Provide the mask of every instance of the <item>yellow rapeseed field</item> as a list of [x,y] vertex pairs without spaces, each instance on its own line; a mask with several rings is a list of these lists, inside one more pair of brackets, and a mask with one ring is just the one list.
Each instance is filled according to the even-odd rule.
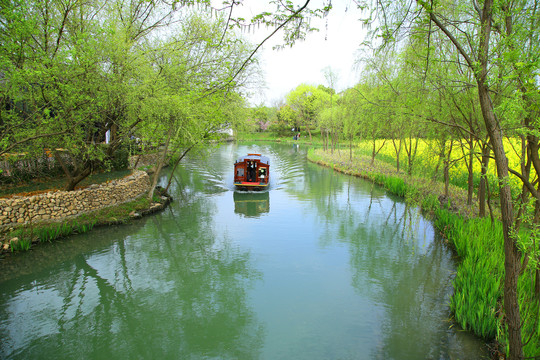
[[[428,177],[432,177],[439,161],[437,145],[434,140],[424,139],[418,139],[418,143],[414,168],[413,173]],[[467,156],[468,162],[468,149],[462,150],[458,141],[454,141],[451,157],[452,161],[451,166],[449,170],[451,181],[454,185],[466,188],[468,175],[466,161],[464,157]],[[521,144],[520,139],[505,140],[506,153],[509,161],[509,166],[517,171],[520,171],[521,151]],[[389,163],[395,166],[396,162],[396,151],[392,140],[376,140],[376,148],[383,146],[377,155],[376,159]],[[478,146],[472,150],[474,154],[473,169],[476,185],[480,179],[481,167],[480,159],[481,157],[481,150]],[[488,179],[492,185],[491,191],[497,192],[496,186],[497,182],[497,176],[495,162],[492,158],[489,163],[488,174]],[[373,141],[363,140],[358,143],[356,151],[363,155],[371,156]],[[402,143],[400,155],[400,168],[403,172],[407,170],[408,162],[404,143]],[[510,181],[514,193],[517,194],[521,188],[521,181],[515,176],[511,174]],[[441,162],[438,169],[438,177],[442,178],[443,166]],[[413,144],[417,141],[413,138]],[[395,146],[399,146],[397,140]]]

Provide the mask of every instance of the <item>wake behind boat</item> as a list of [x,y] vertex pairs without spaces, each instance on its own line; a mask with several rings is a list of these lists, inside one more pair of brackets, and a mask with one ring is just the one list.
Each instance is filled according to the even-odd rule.
[[269,184],[269,171],[270,163],[269,158],[260,154],[248,154],[248,155],[238,158],[234,165],[234,185],[238,188],[244,190],[260,190],[266,188]]

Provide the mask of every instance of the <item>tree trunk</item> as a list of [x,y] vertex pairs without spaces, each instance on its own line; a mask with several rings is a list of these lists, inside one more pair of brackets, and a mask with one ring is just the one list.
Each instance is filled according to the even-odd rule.
[[306,125],[306,129],[307,129],[309,135],[310,143],[312,143],[312,136],[309,126]]
[[449,180],[450,178],[449,174],[449,170],[451,155],[453,147],[453,141],[450,141],[450,145],[447,156],[446,153],[443,161],[444,167],[444,195],[447,199],[449,196]]
[[444,164],[444,194],[445,198],[448,198],[449,194],[449,165],[447,161],[445,159]]
[[351,135],[350,138],[350,161],[352,164],[352,153],[353,139],[353,135]]
[[[504,301],[505,317],[508,330],[509,348],[509,359],[514,360],[520,360],[523,356],[521,329],[521,323],[518,299],[517,288],[518,279],[520,268],[520,253],[511,234],[514,220],[510,185],[508,180],[509,176],[508,160],[505,154],[503,142],[502,132],[498,125],[489,93],[487,87],[484,82],[479,80],[478,85],[479,99],[486,127],[490,136],[496,162],[498,178],[500,183],[499,187],[501,214],[501,218],[503,225],[504,241],[505,263],[504,296]],[[487,0],[487,4],[493,0]]]
[[413,142],[412,137],[409,138],[410,146],[408,151],[407,148],[407,143],[405,140],[405,148],[407,153],[408,159],[408,168],[407,172],[410,177],[412,174],[415,159],[417,151],[418,139],[419,138],[415,138],[415,142],[414,149],[413,148]]
[[[522,182],[522,188],[521,193],[519,198],[520,202],[516,206],[518,211],[515,217],[515,230],[518,231],[520,227],[523,220],[523,217],[527,210],[525,205],[529,202],[529,198],[531,194],[525,182]],[[522,135],[521,140],[522,140],[521,163],[521,172],[522,176],[526,179],[530,179],[531,163],[532,165],[531,157],[528,157],[526,162],[525,162],[527,150],[527,145],[526,140]]]
[[523,356],[523,345],[521,333],[521,321],[517,290],[518,279],[520,270],[520,253],[511,234],[514,220],[509,174],[508,160],[505,154],[502,132],[494,112],[493,105],[489,92],[487,77],[488,71],[488,54],[491,28],[493,17],[492,8],[494,0],[485,0],[483,10],[481,14],[481,24],[478,53],[479,70],[476,74],[478,88],[479,100],[486,128],[490,137],[495,157],[499,184],[501,218],[503,225],[505,261],[504,300],[505,317],[508,331],[509,351],[509,360],[521,360]]
[[374,137],[372,141],[373,142],[372,151],[371,161],[371,165],[375,164],[374,163],[374,160],[377,153],[376,150],[376,140]]
[[474,139],[472,134],[470,135],[469,146],[469,157],[467,165],[468,175],[468,179],[467,184],[468,182],[467,201],[467,205],[472,205],[472,202],[474,190],[473,166],[473,144]]
[[59,163],[68,179],[68,183],[66,184],[65,191],[73,191],[78,183],[79,183],[87,177],[92,173],[92,162],[88,160],[83,163],[82,167],[76,166],[72,173],[67,166],[58,152],[59,151],[54,151],[53,154],[57,162]]
[[487,141],[482,148],[482,156],[481,175],[478,193],[479,207],[479,217],[486,217],[486,202],[487,180],[487,172],[489,163],[490,155],[491,150]]
[[384,146],[386,142],[386,139],[383,139],[381,146],[377,149],[376,148],[376,140],[377,139],[373,138],[373,146],[371,160],[371,165],[375,164],[374,163],[374,160],[377,155]]
[[197,143],[193,143],[189,148],[185,150],[182,154],[176,161],[171,171],[169,180],[165,189],[165,192],[167,192],[172,182],[172,179],[175,171],[177,167],[180,162],[185,156],[196,144]]
[[154,174],[152,184],[148,194],[148,200],[152,202],[153,196],[153,195],[161,170],[166,159],[169,145],[171,137],[172,137],[173,130],[173,126],[171,126],[169,130],[167,138],[163,152],[163,154],[159,160]]
[[402,145],[401,138],[399,141],[399,146],[400,147],[396,146],[396,142],[395,139],[392,139],[396,155],[396,164],[397,172],[401,171],[400,170],[400,153]]
[[329,150],[333,150],[331,149],[330,136],[330,132],[327,128],[326,133],[326,137],[327,151]]
[[85,166],[82,170],[77,173],[77,175],[70,177],[68,183],[66,187],[66,191],[73,191],[78,183],[79,183],[90,175],[92,171],[90,166]]
[[[535,272],[535,295],[540,302],[540,268],[537,268]],[[537,225],[540,221],[540,200],[536,200],[535,203],[534,218],[533,223]],[[540,192],[540,182],[537,187],[537,188]],[[540,263],[540,258],[536,260]],[[540,244],[537,245],[540,247]]]

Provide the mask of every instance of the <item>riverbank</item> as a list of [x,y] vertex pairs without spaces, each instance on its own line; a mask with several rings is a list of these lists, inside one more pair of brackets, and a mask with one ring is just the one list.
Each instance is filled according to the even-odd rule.
[[150,182],[147,172],[152,173],[157,154],[149,154],[144,156],[135,156],[130,159],[130,167],[138,169],[132,171],[122,178],[102,183],[95,183],[89,186],[69,192],[59,190],[52,188],[48,191],[38,191],[29,194],[23,193],[1,198],[0,227],[0,253],[23,251],[29,250],[33,245],[58,239],[76,233],[83,233],[91,230],[95,227],[123,224],[164,209],[173,199],[162,188],[157,187],[151,200],[147,199]]
[[[463,328],[483,338],[489,345],[493,358],[502,359],[507,351],[507,334],[504,322],[503,300],[504,256],[502,228],[500,221],[476,217],[477,204],[467,205],[467,192],[450,184],[449,196],[444,196],[444,184],[423,178],[409,176],[396,170],[393,166],[376,160],[372,165],[369,157],[355,157],[351,162],[347,151],[336,151],[332,153],[318,149],[309,149],[308,160],[324,166],[330,167],[337,171],[370,180],[403,197],[409,202],[417,204],[433,217],[435,226],[440,230],[446,241],[455,251],[460,261],[453,281],[454,293],[450,301],[450,307],[453,314],[453,320]],[[522,331],[524,339],[531,339],[524,347],[525,356],[537,356],[540,352],[540,343],[538,323],[539,305],[534,296],[534,271],[524,271],[518,286],[523,323]]]
[[84,213],[74,217],[55,222],[44,222],[8,229],[0,234],[0,240],[2,245],[0,252],[5,253],[30,250],[32,246],[40,243],[53,241],[74,234],[87,232],[97,227],[125,224],[132,220],[135,220],[162,210],[173,200],[171,196],[164,192],[162,188],[157,187],[155,191],[152,200],[148,200],[147,196],[147,192],[142,194],[137,199],[117,205],[111,206],[88,213]]

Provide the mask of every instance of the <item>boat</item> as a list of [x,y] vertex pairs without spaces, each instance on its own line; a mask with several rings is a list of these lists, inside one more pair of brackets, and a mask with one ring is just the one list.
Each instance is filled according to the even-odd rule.
[[269,172],[270,162],[269,158],[260,154],[248,154],[237,159],[234,165],[234,184],[238,189],[245,190],[261,190],[269,186]]

